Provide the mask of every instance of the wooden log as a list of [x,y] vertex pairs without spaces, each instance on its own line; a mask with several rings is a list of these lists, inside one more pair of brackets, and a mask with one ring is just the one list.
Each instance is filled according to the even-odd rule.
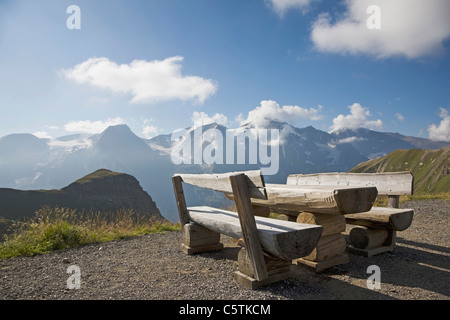
[[299,264],[305,265],[314,269],[314,271],[318,273],[337,265],[349,263],[350,261],[349,255],[346,252],[341,254],[325,260],[321,261],[310,261],[303,258],[301,259],[296,260],[296,263]]
[[302,212],[297,218],[296,222],[323,226],[322,227],[323,229],[322,233],[322,237],[325,236],[336,234],[346,231],[346,224],[345,217],[341,215],[317,214],[306,212]]
[[[266,184],[267,200],[256,199],[252,199],[252,204],[270,207],[272,211],[291,215],[298,216],[299,212],[304,211],[315,213],[336,214],[347,214],[368,211],[370,210],[377,195],[377,191],[376,187],[364,187],[358,188],[318,186],[302,186],[275,184]],[[233,199],[229,194],[228,198]]]
[[389,235],[388,230],[384,229],[371,229],[364,227],[356,227],[351,229],[349,236],[350,242],[353,247],[360,249],[371,249],[385,245]]
[[369,227],[374,228],[387,228],[398,231],[402,231],[406,229],[411,225],[413,219],[414,209],[401,209],[391,208],[377,207],[373,207],[370,211],[366,212],[351,214],[345,216],[347,223],[357,225]]
[[349,246],[348,247],[348,252],[349,252],[353,254],[362,256],[367,258],[376,255],[387,252],[393,252],[395,246],[391,245],[385,246],[380,246],[375,248],[369,249],[360,249],[356,248],[351,245]]
[[189,223],[189,218],[185,200],[184,193],[182,185],[182,181],[181,177],[177,176],[173,176],[172,179],[173,186],[177,205],[179,214],[180,223],[182,227],[187,224]]
[[398,195],[389,195],[388,198],[388,203],[387,207],[392,208],[399,208],[399,204],[400,196]]
[[310,186],[314,185],[325,186],[335,186],[333,187],[344,186],[351,187],[372,186],[377,188],[380,195],[408,195],[413,194],[413,186],[414,178],[410,171],[403,172],[371,173],[348,173],[344,172],[334,173],[328,173],[308,174],[304,175],[300,174],[289,175],[287,179],[287,185],[303,185]]
[[339,234],[332,235],[321,237],[316,247],[310,255],[304,257],[303,259],[317,262],[322,261],[333,258],[333,257],[338,256],[344,253],[346,249],[346,243],[344,235]]
[[252,205],[253,211],[255,216],[265,217],[269,217],[270,213],[270,208],[266,206]]
[[[255,216],[268,217],[269,217],[270,213],[270,208],[266,206],[254,205],[252,203],[252,206],[253,212]],[[237,209],[235,204],[232,211],[237,212]]]
[[[306,224],[261,217],[255,217],[259,237],[263,249],[280,258],[286,260],[293,260],[310,254],[315,247],[322,233],[322,227],[314,225]],[[190,220],[217,232],[238,239],[242,238],[242,232],[238,217],[235,212],[202,206],[202,207],[188,207]]]
[[259,281],[266,279],[268,276],[264,261],[262,248],[258,233],[258,231],[250,199],[249,188],[247,183],[248,179],[245,174],[241,174],[229,177],[235,200],[236,207],[244,241],[247,249],[246,253],[251,262],[254,272],[254,278]]
[[266,199],[267,195],[266,194],[264,180],[260,170],[255,171],[235,172],[220,174],[179,174],[175,175],[182,177],[183,182],[200,187],[222,192],[229,195],[234,194],[230,183],[230,176],[240,174],[245,174],[245,182],[248,188],[248,193],[251,198]]
[[298,267],[292,263],[291,269],[286,272],[276,273],[261,281],[256,280],[252,277],[246,275],[239,271],[234,272],[234,278],[237,283],[243,287],[247,289],[254,290],[262,286],[263,286],[281,281],[292,278],[296,278],[300,277],[303,273],[303,269]]
[[[289,271],[292,265],[292,262],[277,258],[264,253],[263,255],[266,268],[269,277],[275,274]],[[238,257],[238,263],[239,271],[244,274],[250,277],[254,278],[255,274],[252,264],[247,253],[247,251],[244,246],[239,252]]]
[[183,237],[183,242],[185,246],[190,247],[197,247],[208,246],[220,243],[220,233],[211,230],[192,222],[184,225],[182,233]]

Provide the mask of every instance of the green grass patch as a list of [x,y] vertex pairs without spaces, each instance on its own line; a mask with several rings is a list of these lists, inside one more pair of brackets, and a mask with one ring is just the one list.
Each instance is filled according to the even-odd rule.
[[131,210],[123,210],[112,213],[79,213],[71,209],[55,207],[56,208],[42,207],[33,219],[25,222],[18,222],[13,226],[14,232],[10,235],[5,237],[5,241],[0,244],[0,259],[22,256],[29,256],[47,253],[52,251],[77,247],[93,243],[103,242],[130,237],[140,236],[148,234],[180,230],[180,225],[164,221],[159,221],[143,216],[138,216]]

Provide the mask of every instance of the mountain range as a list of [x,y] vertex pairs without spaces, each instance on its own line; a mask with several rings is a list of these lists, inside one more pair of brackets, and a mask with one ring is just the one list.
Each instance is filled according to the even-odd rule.
[[[209,141],[200,143],[200,153],[210,147],[220,142],[227,146],[227,133],[232,132],[235,137],[257,129],[253,124],[249,123],[232,130],[215,123],[197,128],[188,128],[180,132],[178,139],[174,139],[172,134],[160,135],[150,139],[144,139],[137,136],[125,125],[111,126],[99,134],[75,134],[52,139],[39,138],[30,134],[12,134],[0,138],[0,187],[25,190],[48,189],[57,189],[101,168],[134,176],[156,203],[162,215],[169,220],[176,221],[178,216],[171,183],[171,176],[175,173],[199,173],[237,171],[259,169],[268,165],[258,158],[256,162],[251,162],[247,151],[245,163],[238,164],[225,161],[227,154],[218,154],[216,149],[210,155],[224,160],[209,164],[204,161],[200,164],[194,161],[178,164],[174,164],[173,153],[183,144],[191,147],[192,154],[196,152],[196,132],[206,132],[210,130],[222,133],[223,141],[216,138]],[[366,129],[348,130],[329,133],[310,127],[298,128],[283,122],[271,121],[264,129],[277,129],[280,137],[277,174],[264,176],[267,183],[285,183],[288,175],[294,173],[304,173],[348,171],[362,162],[383,156],[398,149],[437,149],[449,146],[450,142],[438,142],[421,138],[404,136],[397,133],[384,133]],[[223,195],[212,192],[206,192],[187,186],[185,191],[189,206],[207,202],[212,205],[219,205],[227,201]],[[239,148],[239,143],[233,143],[234,161]],[[259,153],[264,144],[259,144]],[[251,145],[247,138],[244,143]]]

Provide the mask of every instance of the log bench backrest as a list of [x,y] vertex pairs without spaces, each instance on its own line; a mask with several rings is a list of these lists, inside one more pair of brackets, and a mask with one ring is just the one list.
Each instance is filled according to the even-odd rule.
[[409,171],[405,172],[373,173],[329,173],[307,174],[297,174],[289,175],[287,179],[287,185],[304,185],[315,186],[313,185],[331,186],[366,187],[373,186],[377,187],[378,193],[380,195],[411,195],[413,192],[413,175]]
[[199,187],[221,192],[225,193],[227,195],[232,195],[233,193],[232,187],[230,181],[230,176],[236,176],[234,175],[244,174],[246,178],[250,198],[267,200],[267,195],[264,180],[260,170],[254,170],[256,171],[235,172],[219,174],[176,174],[181,178],[183,182]]
[[387,195],[389,198],[388,207],[398,207],[399,195],[409,195],[413,194],[413,183],[414,179],[412,173],[408,171],[403,172],[371,173],[329,173],[307,174],[293,174],[288,176],[287,181],[287,185],[323,186],[331,186],[366,187],[373,186],[377,188],[379,195]]

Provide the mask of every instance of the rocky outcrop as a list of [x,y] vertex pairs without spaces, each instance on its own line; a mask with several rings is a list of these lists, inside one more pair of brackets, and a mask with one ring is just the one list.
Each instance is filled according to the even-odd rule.
[[80,179],[61,189],[55,190],[42,190],[26,191],[10,189],[0,189],[0,217],[11,219],[23,218],[31,215],[37,210],[44,205],[52,206],[66,207],[80,211],[91,211],[115,212],[122,209],[132,209],[138,214],[154,218],[160,221],[164,219],[155,203],[149,194],[143,190],[137,179],[130,175],[123,173],[119,173],[104,169],[100,169]]

